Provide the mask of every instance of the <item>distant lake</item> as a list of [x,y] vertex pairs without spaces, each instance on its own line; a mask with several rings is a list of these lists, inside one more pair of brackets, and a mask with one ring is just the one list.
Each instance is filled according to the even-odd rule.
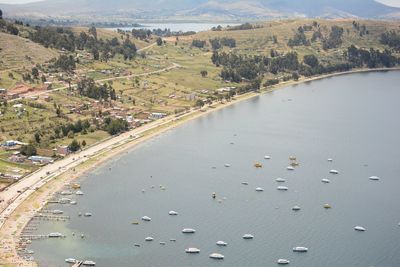
[[[400,266],[400,151],[399,147],[400,125],[397,117],[400,113],[400,73],[396,71],[345,75],[292,86],[256,97],[206,115],[144,143],[127,153],[116,158],[79,180],[84,196],[71,196],[78,201],[77,205],[50,205],[48,209],[59,209],[72,218],[66,222],[41,222],[34,234],[63,233],[66,239],[46,239],[35,241],[28,247],[35,251],[34,257],[45,267],[66,266],[64,258],[93,259],[98,267],[121,266],[180,267],[238,267],[249,266],[254,267],[277,266],[276,259],[285,258],[291,261],[289,266],[304,267],[367,267],[371,266],[388,267]],[[296,156],[299,166],[293,171],[287,170],[290,156]],[[226,259],[219,261],[210,259],[209,254],[214,252],[222,253]],[[198,247],[201,254],[191,255],[184,253],[187,247]],[[309,247],[308,253],[296,253],[291,250],[297,246]],[[181,234],[182,228],[195,228],[196,234]],[[366,232],[356,232],[353,227],[360,225],[366,228]],[[254,234],[254,240],[241,239],[244,234]],[[79,212],[92,212],[92,217],[77,216]],[[229,245],[221,248],[215,244],[221,239]],[[151,222],[141,222],[142,215],[151,217]],[[278,191],[276,186],[287,186],[289,191]],[[275,178],[286,178],[286,183],[276,183]],[[373,175],[380,176],[380,181],[368,180]],[[178,216],[167,215],[170,210],[178,211]],[[150,235],[155,240],[147,243],[144,239]],[[257,161],[264,166],[258,169],[253,166]],[[332,168],[340,172],[336,175],[328,173]],[[333,207],[328,211],[322,207],[327,203]],[[302,209],[296,212],[291,209],[297,204]],[[265,192],[255,192],[256,187],[263,187]],[[323,183],[321,179],[330,179],[330,184]],[[216,192],[216,200],[211,199],[212,192]],[[132,225],[132,221],[139,221],[140,225]],[[264,155],[272,156],[269,160],[264,159]]]
[[138,29],[147,29],[151,30],[156,29],[169,29],[174,32],[183,31],[181,32],[193,31],[197,32],[210,30],[214,27],[216,27],[220,24],[223,28],[229,25],[232,26],[239,25],[234,23],[230,24],[207,23],[206,23],[139,23],[145,27],[129,27],[113,28],[114,30],[121,29],[127,31],[131,31],[133,28]]

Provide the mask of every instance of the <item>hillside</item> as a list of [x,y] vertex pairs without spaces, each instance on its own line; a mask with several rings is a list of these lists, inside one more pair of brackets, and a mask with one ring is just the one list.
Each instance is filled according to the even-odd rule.
[[[358,17],[363,18],[394,18],[399,16],[399,8],[390,7],[372,0],[240,0],[167,0],[148,1],[140,0],[131,1],[127,0],[106,1],[102,0],[76,0],[73,5],[69,0],[46,0],[41,2],[19,5],[10,5],[0,4],[0,8],[4,10],[7,15],[12,16],[50,17],[65,16],[77,19],[98,21],[102,19],[99,15],[105,16],[103,20],[112,19],[126,20],[145,19],[199,19],[207,20],[224,19],[228,20],[237,19],[262,19],[299,17],[344,18]],[[93,15],[89,18],[84,16]]]

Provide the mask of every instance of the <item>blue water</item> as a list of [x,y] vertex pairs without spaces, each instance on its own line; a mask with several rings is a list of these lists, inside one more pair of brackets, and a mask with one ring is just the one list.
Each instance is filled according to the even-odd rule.
[[[173,32],[177,32],[181,31],[184,32],[193,31],[198,32],[210,30],[214,27],[221,25],[222,27],[239,25],[234,23],[229,24],[223,23],[217,24],[219,23],[143,23],[143,27],[127,27],[119,28],[120,29],[127,31],[131,31],[133,29],[147,29],[151,30],[156,29],[169,29]],[[115,30],[118,29],[118,28],[115,28]]]
[[[37,233],[61,232],[67,235],[66,239],[36,241],[30,246],[41,266],[66,266],[64,258],[93,259],[98,266],[149,266],[156,267],[191,266],[195,267],[212,266],[276,266],[276,259],[285,258],[291,261],[290,266],[308,267],[312,266],[331,267],[345,266],[362,267],[387,267],[400,266],[400,177],[400,151],[399,147],[400,125],[397,117],[400,113],[399,72],[381,72],[341,76],[289,87],[242,102],[192,121],[144,144],[104,165],[80,180],[85,195],[77,198],[77,206],[53,205],[47,208],[64,210],[72,219],[66,223],[46,222],[41,224]],[[295,155],[300,164],[293,172],[286,170],[291,155]],[[151,216],[152,222],[132,226],[131,221],[139,221],[143,215]],[[202,250],[198,255],[186,255],[183,249],[194,246]],[[226,258],[222,261],[208,259],[211,252],[221,252]],[[291,252],[294,246],[306,246],[310,251],[302,254]],[[192,235],[181,234],[182,228],[193,228],[198,231]],[[368,231],[358,233],[353,229],[357,224],[365,227]],[[78,217],[78,212],[93,212],[90,218]],[[225,240],[229,246],[221,248],[214,243],[219,240]],[[241,236],[247,233],[255,235],[254,240],[243,240]],[[278,185],[289,186],[287,193],[276,190]],[[288,179],[284,185],[274,182],[277,177]],[[369,181],[371,174],[381,177],[381,181]],[[176,210],[180,215],[173,217],[168,215],[169,210]],[[290,209],[297,204],[303,209],[297,213]],[[331,184],[322,184],[321,178],[330,178]],[[257,169],[253,166],[255,162],[263,163],[263,168]],[[329,169],[337,169],[340,173],[336,175],[329,174]],[[155,237],[153,242],[144,242],[146,236]],[[323,208],[325,202],[333,206],[329,211]],[[255,192],[255,187],[264,187],[265,192]],[[212,192],[216,192],[217,200],[211,198]],[[270,160],[264,160],[264,155],[272,156]],[[80,233],[86,234],[84,240],[79,237]],[[177,242],[169,242],[169,238],[176,238]],[[243,181],[249,182],[249,186],[241,185]],[[134,247],[134,243],[142,244],[140,248]],[[231,164],[230,168],[223,167],[225,163]],[[159,245],[165,240],[166,246]]]

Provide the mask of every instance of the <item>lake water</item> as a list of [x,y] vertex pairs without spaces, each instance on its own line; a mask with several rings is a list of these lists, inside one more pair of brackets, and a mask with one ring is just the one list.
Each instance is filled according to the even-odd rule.
[[184,32],[193,31],[197,32],[211,30],[211,28],[216,27],[220,25],[223,27],[230,26],[228,25],[232,26],[239,25],[234,23],[229,24],[221,23],[222,24],[214,23],[140,23],[145,27],[130,27],[114,28],[114,30],[121,29],[127,31],[131,31],[133,28],[138,29],[147,29],[151,30],[156,29],[169,29],[173,32],[177,32],[181,31]]
[[[67,222],[42,222],[35,233],[44,234],[57,231],[68,236],[64,239],[49,239],[36,241],[30,246],[41,266],[66,266],[64,258],[92,259],[100,266],[140,266],[165,267],[186,266],[197,267],[212,266],[241,267],[276,266],[277,259],[285,258],[291,261],[290,266],[307,267],[311,266],[332,267],[344,266],[361,267],[375,266],[384,267],[400,266],[400,151],[399,147],[400,125],[397,117],[400,113],[400,72],[381,72],[346,75],[289,87],[242,102],[192,121],[142,145],[103,166],[80,181],[85,195],[77,196],[78,206],[54,205],[50,209],[61,209],[72,218]],[[295,155],[300,164],[294,171],[286,170],[291,155]],[[288,192],[277,191],[277,177],[285,178]],[[189,255],[183,251],[190,246],[202,249],[199,255]],[[212,260],[208,256],[215,251],[226,255],[223,261]],[[310,251],[302,254],[291,252],[294,246],[306,246]],[[184,227],[197,229],[195,234],[185,235],[180,232]],[[217,247],[215,243],[219,240],[227,241],[228,247]],[[92,212],[92,217],[79,217],[77,212]],[[254,235],[254,240],[243,240],[242,236],[247,233]],[[140,218],[146,215],[152,218],[151,222],[141,222]],[[353,229],[358,225],[365,227],[366,232],[358,232]],[[381,176],[381,181],[369,181],[371,175]],[[260,170],[253,167],[256,161],[264,165]],[[168,216],[170,210],[178,211],[179,216]],[[153,236],[154,242],[144,242],[146,236]],[[321,183],[322,178],[330,178],[331,184]],[[334,176],[328,172],[336,168],[340,173]],[[292,211],[294,204],[303,208],[297,212]],[[326,210],[322,207],[328,202],[333,208]],[[255,187],[263,187],[265,192],[256,192]],[[211,193],[216,191],[217,199],[212,200]],[[271,160],[265,160],[263,155],[271,155]],[[140,221],[140,225],[132,225],[131,221]],[[225,162],[231,164],[230,168],[224,167]],[[142,247],[133,247],[136,242]],[[82,232],[86,238],[79,238]],[[241,185],[245,180],[249,185]]]

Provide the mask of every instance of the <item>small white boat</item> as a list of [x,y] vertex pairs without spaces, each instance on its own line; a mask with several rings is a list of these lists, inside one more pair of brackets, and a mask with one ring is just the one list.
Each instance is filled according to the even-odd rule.
[[218,241],[217,240],[216,245],[221,246],[227,246],[228,244],[226,242],[222,241]]
[[147,216],[143,216],[141,219],[141,220],[149,222],[150,220],[151,222],[151,218]]
[[286,180],[282,178],[278,178],[274,181],[282,183],[285,182],[286,182]]
[[85,194],[81,191],[79,190],[74,193],[77,195],[83,195]]
[[63,214],[63,211],[61,210],[53,210],[52,213],[55,214]]
[[366,228],[365,228],[361,226],[356,226],[353,228],[357,231],[363,231],[361,232],[366,231]]
[[63,191],[62,190],[61,195],[72,195],[72,191]]
[[288,264],[291,262],[289,260],[285,259],[278,259],[277,262],[279,264],[283,264],[281,265]]
[[267,160],[271,159],[271,157],[266,155],[265,157],[264,155],[264,159],[269,159]]
[[245,234],[245,236],[244,234],[242,238],[245,239],[252,239],[255,237],[253,235],[249,234]]
[[259,187],[258,186],[255,190],[258,192],[262,192],[265,190],[263,188]]
[[179,214],[175,211],[171,210],[170,212],[169,210],[169,215],[174,216],[178,215]]
[[227,167],[231,167],[231,165],[227,163],[223,166]]
[[329,171],[329,173],[334,174],[339,174],[339,172],[337,170],[333,169]]
[[370,175],[369,180],[377,181],[380,180],[380,177],[376,176],[371,176]]
[[327,160],[328,162],[332,162],[334,160],[332,158],[328,158]]
[[294,247],[293,250],[293,252],[307,252],[308,250],[308,248],[304,247]]
[[72,205],[76,205],[77,203],[77,201],[73,200],[75,201],[71,201],[70,204]]
[[191,247],[192,248],[189,248],[185,249],[185,252],[191,254],[193,254],[200,253],[200,249]]
[[27,250],[26,253],[29,254],[34,254],[34,251],[32,250]]
[[73,264],[77,263],[77,260],[73,258],[69,258],[65,259],[65,262],[68,263]]
[[153,237],[147,237],[146,236],[145,241],[149,241],[148,242],[155,240],[154,239]]
[[58,200],[59,204],[69,204],[71,201],[71,199],[67,198],[61,198],[60,200],[59,198],[59,202]]
[[224,255],[217,253],[213,253],[209,255],[210,258],[220,260],[224,259]]
[[244,185],[248,185],[250,183],[246,182],[243,182],[240,184]]
[[189,234],[194,233],[197,231],[195,229],[189,228],[184,228],[182,231],[182,233]]
[[328,179],[322,179],[321,181],[324,183],[330,183],[330,180]]
[[288,166],[286,169],[292,171],[296,169],[292,166]]
[[296,205],[297,206],[295,206],[291,209],[294,211],[298,211],[302,209],[300,207]]
[[91,217],[92,215],[92,213],[88,212],[84,213],[84,216],[87,217]]
[[288,187],[284,186],[279,186],[278,185],[277,190],[283,191],[287,191],[288,189]]
[[64,236],[60,233],[58,232],[54,232],[52,233],[51,233],[47,236],[50,238],[59,238]]
[[84,260],[86,261],[83,261],[82,265],[87,266],[94,266],[97,264],[93,261],[89,260]]

